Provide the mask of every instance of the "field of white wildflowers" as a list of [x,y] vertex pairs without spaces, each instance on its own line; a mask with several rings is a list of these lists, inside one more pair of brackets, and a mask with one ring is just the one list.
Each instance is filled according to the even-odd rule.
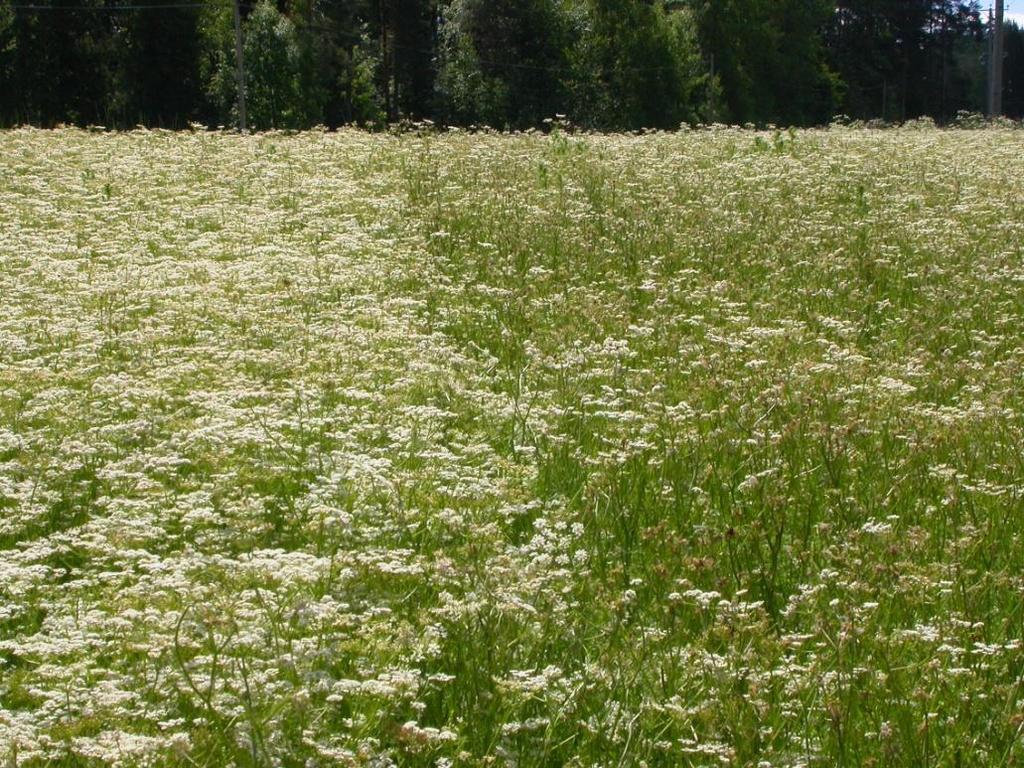
[[1024,130],[836,129],[775,134],[727,129],[643,136],[306,133],[301,135],[17,130],[0,134],[0,766],[96,766],[1006,766],[1024,759]]

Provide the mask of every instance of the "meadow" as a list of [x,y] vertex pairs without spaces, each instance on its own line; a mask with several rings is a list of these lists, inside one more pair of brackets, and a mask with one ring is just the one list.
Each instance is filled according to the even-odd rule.
[[957,131],[912,124],[901,128],[759,132],[730,128],[642,135],[321,132],[262,134],[18,130],[0,133],[0,766],[608,766],[1009,766],[1024,759],[1024,131],[1010,126]]

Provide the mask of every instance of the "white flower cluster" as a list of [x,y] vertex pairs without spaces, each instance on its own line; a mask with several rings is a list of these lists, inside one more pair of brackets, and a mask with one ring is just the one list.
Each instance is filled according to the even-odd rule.
[[754,132],[718,125],[711,130],[636,136],[340,133],[262,134],[14,130],[0,134],[0,765],[345,765],[392,766],[1007,764],[1024,761],[1020,696],[1024,427],[1023,168],[1020,130],[807,130],[766,153]]

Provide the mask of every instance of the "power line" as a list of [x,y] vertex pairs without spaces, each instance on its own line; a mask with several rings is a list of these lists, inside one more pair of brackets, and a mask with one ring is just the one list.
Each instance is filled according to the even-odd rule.
[[145,5],[135,4],[131,5],[101,6],[38,5],[11,5],[6,7],[14,10],[33,11],[72,11],[95,12],[114,12],[138,10],[153,10],[209,7],[210,3],[194,2],[184,2],[182,3],[161,3]]

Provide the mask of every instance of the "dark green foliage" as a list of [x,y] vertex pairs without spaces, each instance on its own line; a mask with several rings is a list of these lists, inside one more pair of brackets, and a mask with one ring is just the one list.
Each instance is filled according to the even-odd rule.
[[[837,114],[894,121],[929,115],[941,122],[984,109],[988,36],[978,1],[956,0],[244,0],[240,4],[244,28],[250,123],[255,129],[355,123],[372,126],[407,119],[516,128],[536,126],[560,113],[582,127],[610,130],[667,127],[710,121],[788,125],[824,124]],[[67,123],[183,127],[194,121],[230,126],[238,122],[233,0],[213,0],[196,6],[145,0],[0,0],[0,125]],[[1004,104],[1008,116],[1024,115],[1024,33],[1011,24],[1007,29]]]
[[12,87],[15,80],[18,44],[14,22],[14,13],[10,8],[9,0],[0,0],[0,125],[4,120],[4,116],[15,114],[18,104],[18,98]]
[[110,101],[117,107],[117,122],[121,124],[137,123],[178,128],[201,116],[202,86],[199,69],[200,43],[198,32],[199,15],[196,8],[166,8],[158,11],[138,10],[120,15],[116,41],[118,45],[118,80]]
[[300,87],[301,52],[295,25],[288,17],[281,14],[269,0],[260,0],[246,21],[244,50],[247,82],[247,103],[251,125],[256,129],[279,128],[297,128],[310,124],[310,118],[316,118],[315,106],[305,99]]
[[591,0],[584,7],[581,17],[585,24],[574,49],[573,116],[580,122],[602,128],[674,127],[697,118],[700,106],[707,100],[700,96],[708,84],[701,59],[693,16],[687,9],[668,11],[660,4],[639,3],[632,0]]
[[[13,78],[18,42],[14,27],[14,13],[10,6],[9,0],[0,0],[0,83],[11,83]],[[15,105],[14,94],[10,88],[1,88],[0,93],[0,113],[12,113]]]
[[929,114],[943,121],[961,110],[981,111],[984,107],[984,56],[986,45],[976,2],[953,2],[945,0],[841,0],[826,37],[831,64],[841,75],[846,86],[844,112],[854,117],[880,117],[887,120],[901,120]]
[[821,33],[834,12],[833,3],[823,0],[704,0],[698,4],[702,43],[713,59],[714,70],[722,85],[724,104],[720,105],[720,117],[735,122],[802,124],[826,122],[834,113],[837,104],[838,76],[828,67]]
[[388,18],[391,22],[392,86],[392,116],[405,115],[416,118],[429,117],[432,111],[435,72],[434,63],[434,52],[435,22],[437,9],[434,3],[421,0],[390,0]]
[[1006,55],[1006,64],[1004,72],[1004,109],[1008,115],[1024,115],[1024,29],[1012,23],[1008,28],[1004,48]]
[[500,127],[506,125],[521,127],[538,124],[543,119],[566,110],[565,74],[568,70],[569,19],[562,6],[555,0],[452,0],[446,7],[441,33],[443,61],[439,84],[449,108],[447,116],[461,122],[481,122]]
[[[71,0],[61,3],[58,9],[43,12],[29,13],[15,9],[9,30],[13,30],[13,66],[8,67],[8,81],[0,84],[0,90],[9,91],[10,113],[4,116],[4,122],[30,122],[48,126],[58,122],[103,123],[110,114],[107,95],[110,91],[114,63],[113,26],[109,14],[94,11],[100,3],[93,0]],[[41,0],[40,5],[58,5],[47,0]]]

